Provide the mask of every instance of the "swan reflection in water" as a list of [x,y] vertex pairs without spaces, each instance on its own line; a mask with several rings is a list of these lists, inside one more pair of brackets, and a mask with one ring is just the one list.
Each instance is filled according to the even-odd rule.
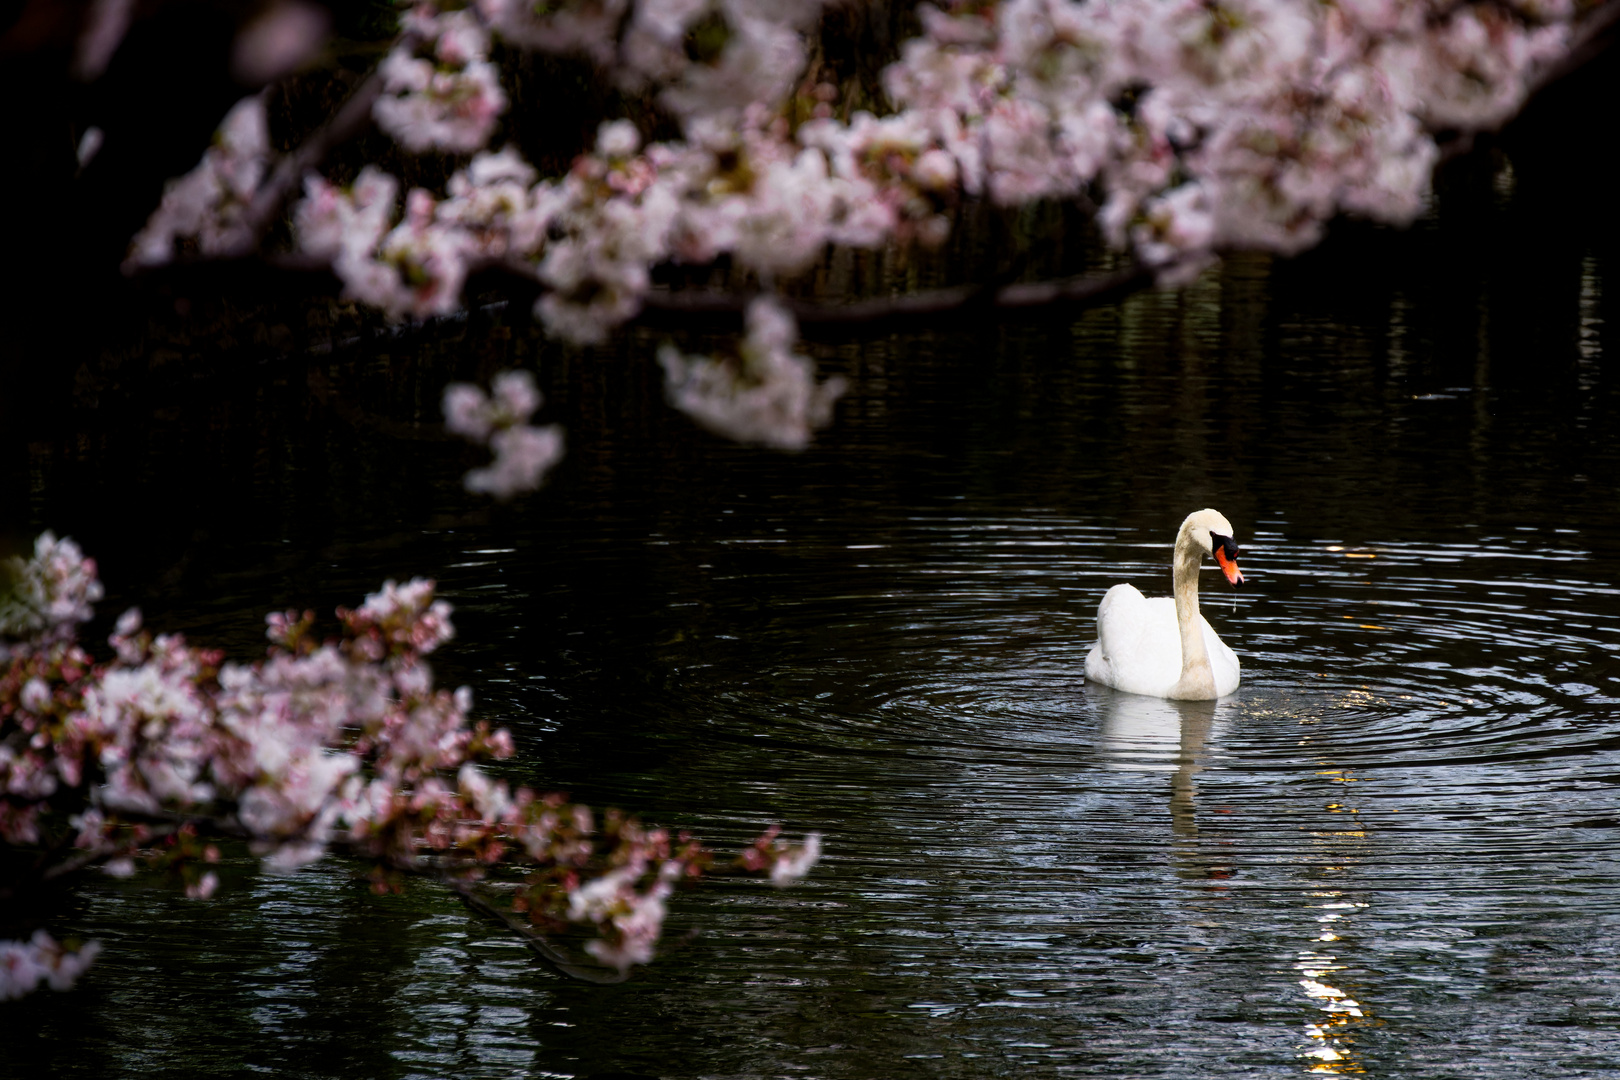
[[1170,773],[1172,833],[1178,837],[1189,838],[1197,836],[1193,779],[1207,764],[1206,750],[1221,704],[1213,700],[1188,701],[1151,697],[1090,686],[1087,691],[1099,709],[1098,746],[1102,766],[1108,769]]

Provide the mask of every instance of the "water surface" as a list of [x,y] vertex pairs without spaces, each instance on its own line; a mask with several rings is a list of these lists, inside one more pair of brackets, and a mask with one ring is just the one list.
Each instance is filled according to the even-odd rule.
[[[497,316],[383,339],[249,373],[127,422],[98,419],[9,463],[29,475],[27,525],[69,531],[102,559],[112,612],[139,602],[153,623],[252,655],[268,608],[351,603],[385,577],[432,574],[457,606],[458,639],[436,666],[519,736],[512,777],[737,844],[771,820],[826,833],[827,861],[798,889],[716,882],[681,899],[662,959],[620,987],[574,984],[537,967],[522,948],[430,888],[379,901],[336,859],[279,879],[238,858],[215,902],[191,904],[159,884],[91,882],[58,926],[108,945],[79,990],[10,1006],[1,1058],[15,1075],[125,1075],[830,1077],[1167,1076],[1589,1077],[1620,1072],[1620,660],[1617,377],[1602,364],[1616,248],[1600,235],[1583,248],[1522,237],[1511,258],[1480,260],[1441,217],[1408,237],[1362,236],[1294,265],[1235,259],[1181,295],[1142,294],[1115,310],[817,343],[821,364],[853,380],[835,428],[794,457],[720,444],[662,407],[642,334],[617,357],[563,353]],[[1243,688],[1220,703],[1178,704],[1122,695],[1083,680],[1096,600],[1117,580],[1166,593],[1170,543],[1184,514],[1209,504],[1234,521],[1249,585],[1236,594],[1206,571],[1203,611],[1244,663]],[[474,458],[435,431],[442,382],[515,363],[538,370],[572,450],[548,491],[510,508],[482,505],[455,485]]]

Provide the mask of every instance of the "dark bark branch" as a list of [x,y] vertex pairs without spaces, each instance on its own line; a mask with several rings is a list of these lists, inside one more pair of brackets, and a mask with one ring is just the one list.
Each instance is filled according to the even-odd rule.
[[152,841],[163,839],[179,831],[179,825],[157,827],[138,845],[88,850],[77,856],[52,865],[41,872],[40,881],[47,882],[81,872],[98,863],[109,861],[122,853],[126,854]]
[[244,216],[243,235],[229,255],[247,255],[256,250],[263,237],[297,189],[305,173],[315,168],[334,147],[358,135],[370,123],[372,106],[381,95],[384,82],[376,71],[366,77],[332,119],[294,151],[281,159],[268,181],[260,187]]
[[121,823],[147,825],[151,830],[138,841],[107,847],[91,849],[47,867],[39,875],[39,881],[50,881],[83,871],[99,863],[151,846],[152,842],[174,835],[188,825],[196,829],[199,834],[217,836],[240,840],[254,839],[254,835],[233,818],[190,815],[164,811],[138,812],[114,811]]
[[1577,24],[1568,51],[1555,62],[1544,66],[1527,84],[1527,100],[1549,85],[1569,75],[1589,62],[1614,43],[1608,36],[1620,22],[1620,0],[1608,0]]
[[[454,892],[466,906],[490,919],[520,938],[538,958],[561,975],[588,982],[608,985],[625,981],[630,973],[605,966],[578,963],[550,943],[540,932],[479,894],[474,883],[444,872],[443,866],[419,859],[395,856],[382,860],[389,868],[417,878],[434,881]],[[189,824],[201,833],[248,840],[256,838],[232,817],[205,817],[161,811],[147,812],[119,812],[122,822],[147,824],[151,830],[140,841],[86,850],[41,869],[36,879],[39,884],[60,880],[86,871],[113,858],[129,855],[175,834]],[[335,853],[363,859],[377,859],[376,853],[357,849],[335,837],[328,846]],[[16,891],[8,888],[0,892],[0,897]]]
[[[1090,306],[1117,301],[1151,284],[1155,275],[1149,267],[1135,265],[1110,274],[1081,276],[1048,281],[997,286],[970,285],[841,303],[830,303],[786,298],[782,301],[802,325],[836,326],[905,323],[984,310],[1012,311],[1069,305]],[[706,290],[652,291],[643,300],[643,313],[636,322],[661,323],[693,317],[741,316],[752,299],[751,295]]]
[[[268,180],[260,186],[244,215],[241,236],[221,258],[246,257],[256,252],[264,236],[282,213],[288,201],[294,196],[305,173],[316,168],[335,147],[356,137],[370,125],[373,106],[383,92],[383,80],[378,69],[373,69],[357,86],[332,119],[307,138],[302,144],[279,161]],[[414,40],[408,33],[389,45],[389,51],[402,42]]]
[[548,942],[536,931],[509,912],[491,903],[478,894],[473,884],[462,880],[440,877],[441,883],[456,893],[466,906],[500,924],[523,941],[536,956],[559,973],[572,978],[600,984],[614,984],[624,982],[628,977],[628,972],[605,967],[587,966],[575,963]]

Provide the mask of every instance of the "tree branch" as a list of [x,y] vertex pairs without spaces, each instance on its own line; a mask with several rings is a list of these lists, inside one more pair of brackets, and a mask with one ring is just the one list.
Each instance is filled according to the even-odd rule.
[[1543,65],[1526,80],[1524,98],[1519,109],[1498,123],[1489,126],[1453,132],[1445,139],[1436,139],[1442,163],[1471,152],[1479,136],[1493,133],[1520,116],[1530,101],[1549,86],[1575,73],[1613,45],[1612,33],[1620,22],[1620,0],[1606,0],[1598,8],[1574,25],[1569,48],[1556,61]]
[[[378,68],[374,68],[353,91],[333,118],[307,138],[298,148],[281,158],[268,180],[260,186],[244,215],[240,235],[235,243],[219,257],[226,259],[249,256],[257,252],[264,236],[279,217],[288,201],[295,194],[304,174],[316,168],[333,148],[358,136],[371,122],[372,107],[382,94],[384,82]],[[401,44],[414,41],[414,34],[401,34],[389,47],[389,51]]]
[[1526,100],[1534,96],[1547,86],[1569,75],[1589,62],[1614,43],[1608,36],[1620,21],[1620,0],[1606,0],[1595,11],[1579,21],[1567,52],[1555,62],[1544,66],[1526,85]]
[[40,881],[47,882],[84,871],[96,864],[110,861],[121,854],[127,854],[153,841],[165,839],[178,831],[178,826],[156,828],[141,843],[123,848],[101,848],[88,850],[79,855],[48,867],[40,875]]
[[[786,298],[782,301],[802,325],[862,325],[912,322],[986,309],[1013,311],[1066,305],[1091,306],[1117,301],[1153,283],[1155,271],[1138,263],[1106,275],[1085,275],[1048,281],[994,286],[970,285],[842,303],[829,303]],[[643,311],[637,322],[660,324],[691,317],[741,317],[753,297],[747,294],[706,290],[654,291],[643,298]]]
[[439,876],[438,880],[457,894],[466,906],[500,924],[523,941],[536,956],[559,973],[579,980],[602,984],[624,983],[630,972],[604,967],[584,966],[573,962],[543,938],[540,934],[507,911],[496,906],[479,895],[471,882]]
[[[625,981],[630,974],[610,967],[576,963],[532,927],[478,894],[475,883],[451,875],[421,860],[390,857],[384,863],[396,871],[439,884],[454,892],[467,907],[492,920],[522,940],[537,957],[562,976],[599,984],[613,984]],[[246,840],[255,838],[232,817],[210,817],[158,811],[144,812],[120,811],[120,821],[150,825],[150,832],[138,842],[89,849],[47,867],[38,874],[40,884],[62,879],[170,837],[189,824],[204,833]],[[359,850],[337,837],[328,844],[334,852],[356,858],[376,859],[374,852]]]

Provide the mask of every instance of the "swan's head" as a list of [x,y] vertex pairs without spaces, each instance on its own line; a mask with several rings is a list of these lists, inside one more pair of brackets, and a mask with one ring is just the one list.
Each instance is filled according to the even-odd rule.
[[1203,509],[1190,514],[1184,521],[1180,530],[1180,537],[1186,539],[1198,550],[1213,557],[1232,586],[1243,585],[1244,579],[1236,561],[1239,549],[1235,540],[1233,528],[1224,516],[1212,509]]

